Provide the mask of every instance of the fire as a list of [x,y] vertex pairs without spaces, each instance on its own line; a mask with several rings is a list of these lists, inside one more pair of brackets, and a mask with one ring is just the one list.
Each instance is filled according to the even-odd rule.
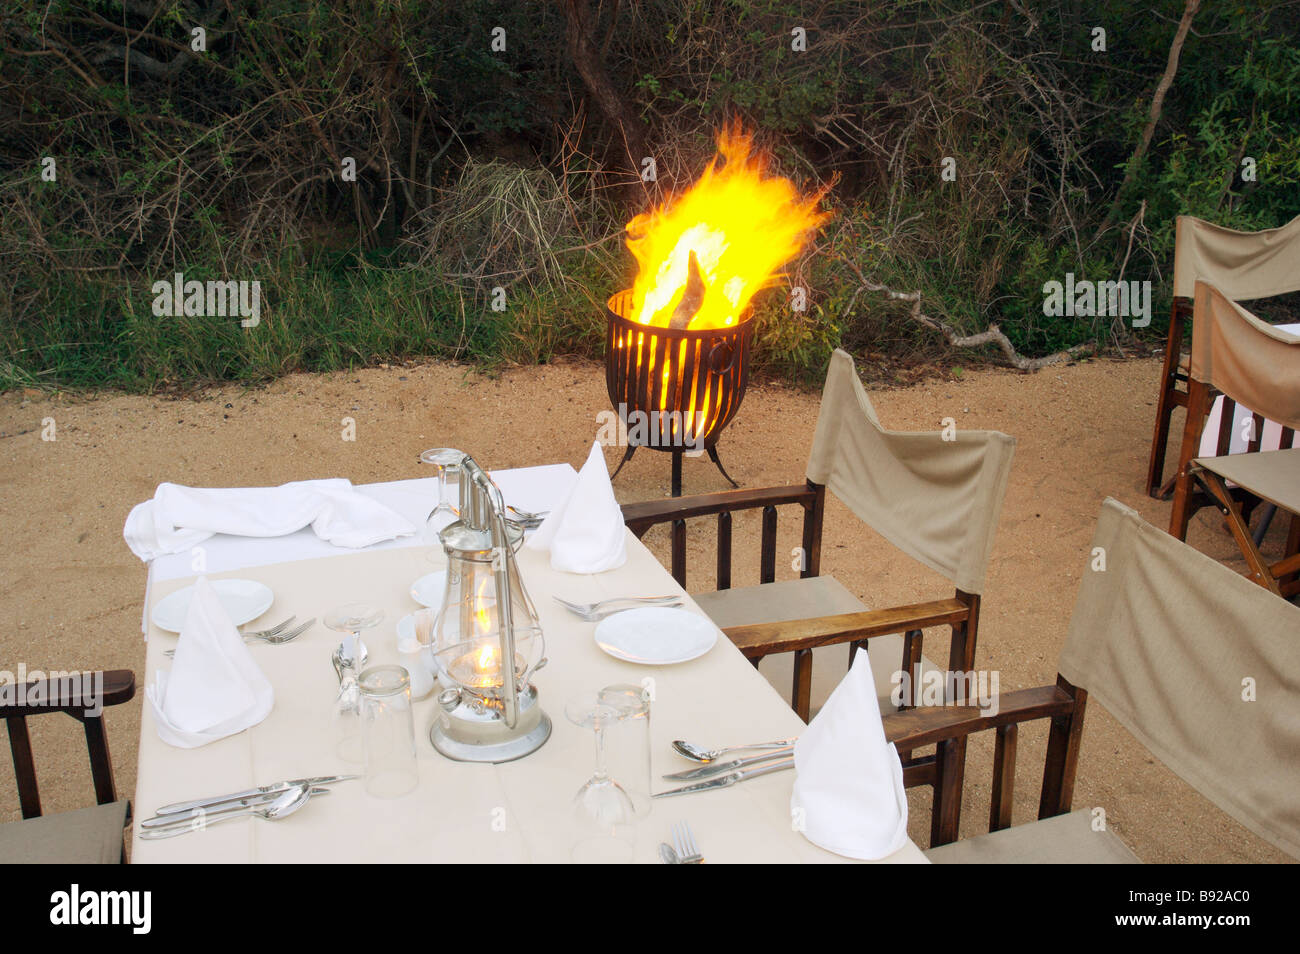
[[753,150],[752,136],[736,125],[719,132],[718,149],[724,165],[720,166],[716,156],[690,190],[660,207],[635,217],[628,225],[627,245],[639,264],[633,288],[632,317],[641,324],[701,329],[734,325],[755,293],[773,283],[781,267],[798,255],[811,234],[831,216],[817,210],[825,188],[804,199],[790,180],[766,174],[769,156]]

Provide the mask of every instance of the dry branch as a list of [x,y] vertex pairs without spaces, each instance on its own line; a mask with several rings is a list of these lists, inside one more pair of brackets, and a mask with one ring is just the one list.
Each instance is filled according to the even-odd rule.
[[856,274],[863,290],[881,293],[889,300],[910,302],[909,317],[923,326],[940,332],[953,348],[975,348],[991,343],[996,344],[1011,365],[1022,371],[1034,371],[1069,360],[1096,349],[1096,343],[1091,341],[1039,358],[1028,358],[1019,354],[1010,340],[996,323],[991,323],[985,331],[972,335],[964,335],[948,324],[921,311],[922,297],[921,291],[901,292],[867,279],[856,264],[849,262],[849,266]]

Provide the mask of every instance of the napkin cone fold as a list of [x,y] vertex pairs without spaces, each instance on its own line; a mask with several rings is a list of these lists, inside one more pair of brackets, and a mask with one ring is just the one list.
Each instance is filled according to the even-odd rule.
[[197,579],[170,671],[157,670],[155,683],[145,690],[160,736],[168,744],[183,748],[194,748],[237,733],[261,722],[270,713],[274,700],[273,687],[257,665],[205,576]]
[[550,553],[552,568],[563,572],[592,574],[618,568],[627,561],[625,527],[622,512],[613,492],[608,469],[600,443],[595,442],[567,498],[554,508],[525,545],[532,549]]
[[908,809],[901,765],[895,746],[886,742],[868,653],[859,651],[850,670],[794,746],[796,776],[791,799],[792,818],[808,840],[822,848],[850,858],[872,860],[883,858],[900,849],[907,840]]

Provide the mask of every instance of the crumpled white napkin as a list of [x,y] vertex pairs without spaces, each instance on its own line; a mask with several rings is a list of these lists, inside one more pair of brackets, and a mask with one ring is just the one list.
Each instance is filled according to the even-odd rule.
[[199,577],[180,635],[171,671],[157,671],[155,683],[145,689],[162,740],[180,748],[194,748],[241,731],[261,722],[273,708],[274,696],[272,686],[255,662],[206,577]]
[[872,671],[865,651],[857,652],[854,665],[795,744],[794,755],[797,775],[791,799],[792,817],[801,823],[801,831],[813,844],[846,857],[869,860],[884,858],[901,848],[907,839],[908,809],[900,760],[894,745],[886,743]]
[[592,574],[621,567],[627,560],[624,520],[621,509],[615,497],[601,446],[597,440],[566,499],[554,508],[525,545],[532,549],[550,553],[552,568],[571,573]]
[[360,548],[385,540],[414,534],[417,528],[401,515],[356,490],[346,478],[291,482],[278,487],[199,489],[168,483],[160,484],[153,499],[137,505],[129,514],[123,532],[127,543],[137,556],[146,562],[160,555],[185,550],[217,533],[257,537],[273,537],[292,533],[310,524],[318,537],[340,547]]

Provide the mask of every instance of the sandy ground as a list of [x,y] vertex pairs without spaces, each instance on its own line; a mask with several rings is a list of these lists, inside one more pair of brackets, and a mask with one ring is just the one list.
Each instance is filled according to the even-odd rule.
[[[608,407],[601,367],[585,362],[515,370],[493,379],[459,366],[436,365],[285,378],[264,389],[223,388],[194,399],[112,396],[90,399],[25,391],[0,396],[0,669],[143,669],[140,618],[146,572],[120,538],[125,515],[164,479],[199,486],[261,485],[338,475],[360,483],[423,475],[415,455],[428,446],[457,446],[495,469],[566,460],[580,466],[595,430],[595,413]],[[1170,507],[1142,494],[1159,361],[1095,362],[1023,375],[992,369],[872,395],[886,427],[936,430],[948,415],[964,427],[1001,429],[1019,441],[984,600],[977,664],[1000,672],[1002,690],[1051,683],[1101,501],[1113,495],[1164,527]],[[1161,765],[1101,708],[1089,706],[1074,806],[1102,806],[1113,829],[1147,862],[1280,861],[1283,855],[1233,821]],[[743,486],[801,482],[820,396],[767,383],[752,388],[721,445],[724,463]],[[947,581],[896,552],[835,502],[826,520],[823,567],[871,606],[949,595]],[[93,799],[83,738],[74,720],[54,716],[33,723],[34,745],[46,811],[80,807]],[[129,796],[134,788],[142,693],[108,717],[118,789]],[[1022,731],[1014,816],[1017,824],[1035,818],[1046,728],[1040,722]],[[992,742],[984,738],[970,748],[962,835],[986,831]],[[623,502],[667,495],[668,457],[643,449],[615,483]],[[1234,546],[1209,510],[1200,512],[1189,537],[1199,547],[1241,568]],[[735,586],[757,582],[757,520],[737,520]],[[692,526],[690,590],[709,588],[711,520]],[[705,458],[685,464],[687,493],[727,486]],[[0,760],[0,822],[20,817],[11,763]],[[912,792],[912,835],[923,847],[928,841],[928,793]],[[781,525],[783,551],[797,544],[797,516],[786,515]],[[666,529],[659,528],[646,540],[666,559]],[[946,656],[946,638],[927,633],[930,654]],[[356,441],[341,439],[345,416],[356,420]],[[57,440],[41,439],[52,417]],[[1280,527],[1268,545],[1280,547]]]

